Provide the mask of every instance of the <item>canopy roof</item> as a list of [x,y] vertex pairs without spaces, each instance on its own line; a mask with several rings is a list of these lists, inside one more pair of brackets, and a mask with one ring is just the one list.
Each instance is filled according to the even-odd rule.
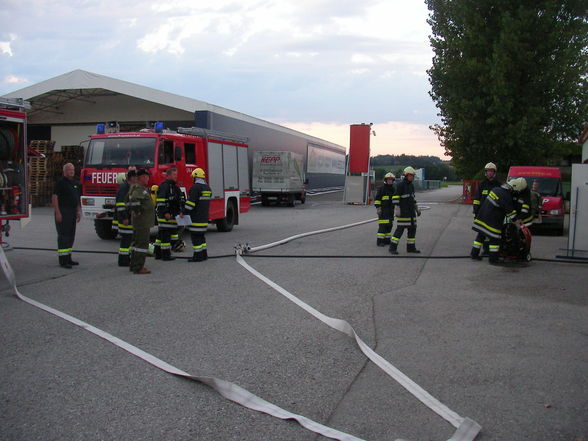
[[345,148],[341,146],[288,128],[280,125],[198,100],[109,77],[82,70],[75,70],[4,95],[7,98],[22,98],[30,102],[32,107],[28,113],[32,115],[39,112],[54,112],[57,106],[73,100],[92,102],[90,98],[98,96],[108,96],[125,95],[193,113],[197,111],[208,111],[257,125],[304,137],[310,142],[316,142],[340,151],[345,152]]

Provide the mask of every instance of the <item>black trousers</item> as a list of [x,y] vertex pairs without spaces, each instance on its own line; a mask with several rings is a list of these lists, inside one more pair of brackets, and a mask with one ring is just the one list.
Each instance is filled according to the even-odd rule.
[[77,210],[75,209],[61,209],[62,218],[62,222],[56,222],[58,253],[60,264],[70,262],[72,250],[75,239]]
[[404,225],[398,225],[391,239],[391,247],[396,248],[403,234],[405,229],[407,229],[407,248],[411,248],[415,247],[416,239],[416,233],[417,225],[413,224],[408,226]]
[[159,226],[157,239],[156,246],[158,245],[161,250],[162,256],[168,256],[171,254],[172,242],[172,236],[177,237],[178,233],[178,227],[173,227],[163,226],[163,228],[161,224]]

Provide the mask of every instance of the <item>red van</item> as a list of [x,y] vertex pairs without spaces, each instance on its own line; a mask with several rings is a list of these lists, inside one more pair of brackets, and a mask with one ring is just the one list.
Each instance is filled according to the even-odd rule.
[[508,179],[519,177],[525,178],[530,189],[536,180],[539,186],[538,191],[542,197],[541,218],[541,224],[547,228],[555,230],[558,235],[562,235],[564,228],[564,218],[565,214],[564,205],[564,200],[562,192],[561,171],[556,167],[520,166],[513,166],[509,168]]

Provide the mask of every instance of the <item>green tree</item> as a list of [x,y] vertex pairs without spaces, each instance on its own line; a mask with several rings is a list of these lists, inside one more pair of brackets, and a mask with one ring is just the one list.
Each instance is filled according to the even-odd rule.
[[489,161],[494,161],[502,171],[515,164],[545,164],[562,157],[578,147],[575,142],[588,115],[588,18],[585,0],[558,1],[554,0],[425,0],[430,12],[428,21],[432,29],[430,40],[434,53],[432,68],[428,71],[431,88],[430,94],[440,111],[441,123],[432,127],[461,176],[471,177]]

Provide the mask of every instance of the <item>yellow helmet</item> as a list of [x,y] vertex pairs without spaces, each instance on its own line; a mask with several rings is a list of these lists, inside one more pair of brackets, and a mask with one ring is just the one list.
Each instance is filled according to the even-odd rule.
[[517,177],[519,178],[515,178],[508,181],[508,184],[512,187],[514,191],[519,192],[523,191],[527,188],[527,184],[526,180],[522,177]]
[[416,175],[416,172],[414,168],[410,166],[409,166],[404,169],[403,174],[405,175],[409,174]]
[[495,171],[496,173],[497,169],[497,168],[495,164],[491,162],[490,162],[486,164],[484,168],[485,170],[489,170],[490,169]]
[[152,185],[151,190],[151,192],[157,192],[159,188],[159,186],[157,185]]
[[120,185],[121,184],[125,181],[126,177],[126,174],[124,173],[118,173],[116,177],[116,183]]
[[395,179],[395,175],[391,172],[389,172],[384,175],[384,180],[387,179]]
[[205,171],[201,168],[197,168],[192,171],[191,176],[193,178],[205,178]]

